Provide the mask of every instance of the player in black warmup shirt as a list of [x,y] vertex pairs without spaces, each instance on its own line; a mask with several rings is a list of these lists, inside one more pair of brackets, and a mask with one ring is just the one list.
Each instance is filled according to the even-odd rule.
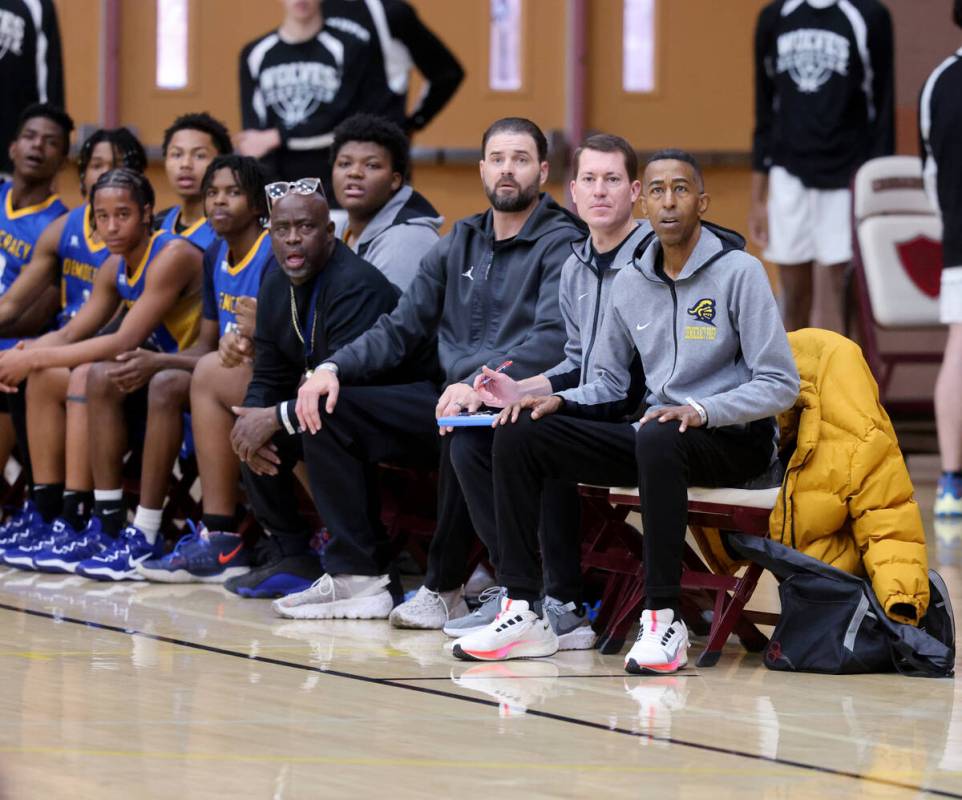
[[330,146],[333,140],[333,127],[353,113],[362,109],[361,92],[372,85],[373,64],[370,44],[353,32],[346,32],[326,25],[318,0],[284,0],[285,17],[280,27],[248,44],[240,54],[240,73],[242,130],[235,138],[235,147],[241,154],[263,159],[268,172],[284,180],[294,180],[306,175],[320,175],[329,202],[334,202],[331,184]]

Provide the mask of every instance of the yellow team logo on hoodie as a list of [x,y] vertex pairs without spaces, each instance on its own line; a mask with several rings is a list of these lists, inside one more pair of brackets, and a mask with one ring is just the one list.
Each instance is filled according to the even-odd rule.
[[712,341],[716,339],[717,330],[713,321],[716,315],[715,300],[711,298],[702,298],[686,310],[688,314],[703,325],[689,325],[685,327],[684,339],[689,340],[701,340]]

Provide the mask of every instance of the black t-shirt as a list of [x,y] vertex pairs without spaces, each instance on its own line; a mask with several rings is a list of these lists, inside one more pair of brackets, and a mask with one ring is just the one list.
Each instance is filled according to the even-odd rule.
[[601,253],[598,252],[593,242],[591,242],[591,255],[594,262],[600,272],[604,272],[611,267],[618,253],[627,240],[635,233],[636,226],[633,226],[631,231],[617,244],[611,248]]

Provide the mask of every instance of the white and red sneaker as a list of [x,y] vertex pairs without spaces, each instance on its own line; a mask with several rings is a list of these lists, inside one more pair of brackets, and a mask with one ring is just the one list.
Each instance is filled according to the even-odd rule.
[[472,661],[501,661],[511,659],[544,657],[554,655],[558,650],[558,638],[546,616],[540,616],[532,610],[527,602],[504,597],[501,602],[501,611],[493,621],[482,629],[457,639],[453,645],[452,652],[458,659]]
[[687,651],[689,644],[687,627],[683,621],[675,619],[673,609],[652,610],[646,609],[642,613],[638,636],[636,641],[627,654],[625,660],[625,671],[634,674],[668,674],[676,672],[687,665]]

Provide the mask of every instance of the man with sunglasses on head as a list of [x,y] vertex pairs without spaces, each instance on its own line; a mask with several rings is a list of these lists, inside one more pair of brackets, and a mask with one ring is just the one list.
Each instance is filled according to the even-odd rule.
[[[281,268],[266,274],[258,295],[253,373],[243,405],[235,410],[238,416],[231,435],[232,445],[241,461],[246,493],[255,515],[267,535],[258,545],[257,565],[251,572],[227,580],[226,588],[244,597],[277,596],[304,589],[322,575],[321,561],[310,548],[312,529],[299,513],[293,468],[302,459],[306,462],[313,492],[317,477],[316,438],[286,435],[291,423],[286,402],[296,397],[300,381],[335,351],[372,327],[381,315],[392,312],[399,294],[383,274],[334,237],[334,227],[318,178],[305,178],[292,182],[277,182],[266,186],[271,212],[270,231],[274,255]],[[334,559],[342,543],[335,537],[329,548]]]

